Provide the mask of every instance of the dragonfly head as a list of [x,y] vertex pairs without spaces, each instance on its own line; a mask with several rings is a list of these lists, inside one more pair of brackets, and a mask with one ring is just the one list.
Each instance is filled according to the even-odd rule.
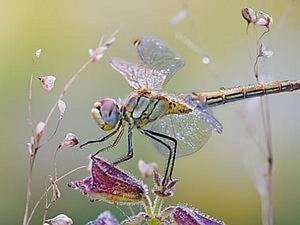
[[120,110],[116,100],[109,98],[105,98],[94,103],[94,106],[91,112],[93,118],[97,124],[102,130],[107,131],[112,130],[117,124],[120,119]]

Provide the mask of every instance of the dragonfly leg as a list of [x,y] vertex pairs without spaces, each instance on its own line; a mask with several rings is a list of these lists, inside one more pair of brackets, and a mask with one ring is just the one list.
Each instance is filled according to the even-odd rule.
[[[132,158],[133,156],[134,151],[133,153],[132,135],[132,129],[130,126],[128,129],[128,152],[126,156],[122,157],[118,160],[112,163],[113,166],[112,166],[105,171],[105,173],[109,172],[113,167],[114,166],[115,166]],[[123,131],[125,130],[123,129],[122,129]]]
[[122,128],[119,133],[117,137],[116,138],[113,143],[99,150],[95,153],[94,152],[93,156],[97,155],[101,152],[103,152],[107,150],[108,149],[115,147],[118,143],[122,136],[124,132],[124,129]]
[[[167,166],[162,184],[164,185],[168,176],[168,171],[169,173],[169,178],[172,179],[172,175],[175,163],[176,155],[177,144],[177,140],[175,138],[168,136],[164,134],[159,133],[149,130],[144,130],[144,129],[142,130],[144,134],[160,143],[166,147],[169,151],[168,161]],[[174,143],[174,147],[172,148],[171,146],[160,139],[158,138],[162,138],[167,139],[173,142]],[[170,169],[170,173],[169,171]]]
[[103,142],[107,140],[117,133],[118,129],[115,130],[109,134],[101,138],[96,140],[92,140],[88,141],[81,145],[80,144],[80,148],[82,148],[87,145],[94,143],[99,143]]
[[112,163],[113,165],[117,165],[126,161],[132,158],[133,156],[134,151],[133,150],[132,135],[132,128],[130,127],[128,127],[128,151],[126,156],[122,157],[118,160]]

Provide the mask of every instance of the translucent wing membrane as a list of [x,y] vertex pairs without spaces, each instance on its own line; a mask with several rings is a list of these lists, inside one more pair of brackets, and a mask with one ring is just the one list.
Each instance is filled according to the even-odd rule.
[[142,37],[140,40],[136,41],[137,52],[138,56],[143,63],[149,67],[155,70],[159,71],[166,76],[167,80],[185,64],[182,58],[176,53],[172,50],[163,42],[157,38],[153,37]]
[[149,68],[144,65],[137,65],[127,62],[124,60],[115,58],[110,61],[111,66],[117,71],[123,75],[123,76],[127,81],[130,86],[135,89],[143,88],[143,87],[152,89],[156,90],[160,89],[163,85],[166,75],[157,70],[153,70]]
[[[174,114],[165,116],[151,123],[151,130],[167,135],[176,139],[177,141],[177,150],[176,157],[179,157],[189,155],[201,149],[203,145],[207,142],[210,137],[212,133],[212,129],[210,125],[201,118],[195,113],[191,112],[192,113],[176,115]],[[166,156],[170,155],[168,149],[157,141],[153,141],[154,144],[158,151]],[[164,139],[163,141],[173,147],[174,145],[172,142]]]
[[181,103],[186,105],[199,117],[203,119],[206,123],[210,125],[212,129],[219,133],[222,133],[223,129],[223,127],[221,123],[214,117],[212,112],[208,105],[204,104],[199,98],[195,97],[194,96],[192,93],[187,93],[189,94],[182,95],[179,100]]
[[[155,121],[150,124],[152,132],[153,131],[167,135],[176,139],[177,141],[177,150],[176,157],[179,157],[191,154],[201,149],[203,145],[207,142],[211,135],[213,130],[218,131],[216,132],[221,133],[223,128],[219,121],[213,116],[212,112],[207,105],[203,104],[199,99],[193,98],[193,94],[186,94],[179,97],[175,97],[170,95],[166,95],[191,109],[191,113],[175,114],[170,114],[162,117]],[[159,152],[160,152],[164,155],[169,155],[169,150],[164,146],[155,140],[154,143]],[[174,147],[174,143],[167,140],[162,140],[171,146]]]
[[180,56],[167,47],[162,41],[156,38],[152,37],[143,37],[134,43],[136,47],[138,56],[141,61],[140,64],[133,64],[120,59],[114,59],[110,61],[111,66],[123,75],[131,87],[137,89],[142,87],[156,90],[160,90],[166,83],[174,73],[184,66],[184,61],[180,57]]

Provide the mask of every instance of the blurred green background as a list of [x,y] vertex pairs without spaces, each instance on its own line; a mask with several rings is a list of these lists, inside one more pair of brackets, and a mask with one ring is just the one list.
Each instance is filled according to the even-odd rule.
[[[53,154],[58,144],[67,132],[75,132],[81,141],[100,136],[99,130],[90,118],[90,108],[95,100],[105,97],[126,97],[130,89],[122,77],[110,68],[108,61],[111,57],[119,57],[132,61],[136,61],[132,40],[143,35],[151,35],[159,37],[179,53],[186,61],[186,66],[174,76],[167,86],[166,91],[177,92],[193,90],[203,91],[255,82],[248,49],[254,55],[257,36],[251,26],[248,37],[245,35],[246,23],[241,19],[240,11],[242,7],[250,6],[256,9],[264,9],[274,18],[274,25],[270,34],[265,37],[264,41],[274,52],[274,56],[260,64],[260,72],[267,74],[266,80],[300,79],[299,69],[300,39],[300,5],[295,1],[244,1],[192,0],[188,1],[188,17],[175,26],[171,25],[171,19],[182,9],[182,2],[178,0],[160,1],[102,1],[40,1],[36,0],[22,1],[1,1],[0,18],[0,53],[1,133],[0,137],[1,151],[1,177],[0,206],[1,224],[21,224],[25,204],[26,178],[28,166],[28,152],[26,144],[29,140],[30,132],[26,121],[27,115],[27,103],[28,83],[32,69],[32,57],[35,50],[41,47],[43,51],[34,75],[54,74],[57,78],[56,87],[50,94],[41,89],[38,82],[34,79],[33,92],[33,118],[35,123],[44,120],[50,108],[57,99],[62,87],[70,77],[88,58],[87,50],[96,46],[102,34],[108,35],[120,28],[116,42],[101,61],[89,66],[77,80],[66,95],[67,110],[58,134],[49,144],[39,152],[34,172],[33,189],[33,199],[35,203],[44,189],[44,182],[48,175],[53,172]],[[203,148],[194,155],[178,159],[175,170],[175,177],[180,179],[174,197],[166,203],[187,203],[210,215],[223,220],[228,224],[245,225],[261,224],[260,199],[256,189],[254,171],[258,170],[262,158],[252,136],[263,144],[260,111],[252,108],[258,103],[255,99],[214,108],[215,116],[223,123],[224,131],[222,135],[215,134]],[[299,127],[300,93],[295,93],[270,96],[271,120],[275,163],[274,167],[273,186],[274,224],[298,224],[300,220],[300,181]],[[49,212],[49,218],[62,212],[73,218],[74,224],[84,224],[105,210],[111,210],[120,220],[125,217],[116,207],[104,202],[91,203],[78,192],[68,189],[65,184],[71,180],[84,178],[88,171],[81,171],[64,180],[61,184],[62,198]],[[137,161],[143,159],[148,162],[156,161],[162,171],[166,162],[156,151],[149,140],[136,132],[134,141],[135,149],[134,159],[120,166],[138,176]],[[88,163],[88,155],[96,150],[98,146],[91,146],[85,150],[65,149],[58,154],[58,173],[62,174],[71,169]],[[209,65],[202,64],[201,56],[187,46],[175,35],[180,31],[207,52],[213,63]],[[109,159],[114,159],[125,152],[126,145],[124,140],[115,150],[104,155]],[[40,207],[31,224],[41,224],[42,209]],[[290,2],[294,2],[287,17],[280,19]],[[57,114],[50,120],[50,128],[54,128]],[[128,213],[127,207],[120,207]]]

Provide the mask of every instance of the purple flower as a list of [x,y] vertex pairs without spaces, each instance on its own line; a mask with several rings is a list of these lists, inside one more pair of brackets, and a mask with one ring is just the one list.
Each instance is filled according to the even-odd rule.
[[131,203],[143,201],[146,202],[146,195],[147,191],[143,183],[123,172],[117,168],[110,164],[106,162],[102,159],[92,155],[91,160],[91,166],[90,168],[91,176],[86,178],[81,181],[75,181],[70,183],[69,186],[75,189],[79,189],[83,194],[89,196],[93,200],[97,200],[104,199],[112,203]]
[[182,206],[176,206],[173,211],[172,214],[175,221],[177,225],[225,225],[225,223],[221,221],[215,219],[209,216],[197,211],[197,210]]
[[117,218],[113,217],[109,211],[104,211],[106,212],[101,213],[97,218],[96,220],[88,222],[86,225],[119,225],[119,222],[115,219]]

